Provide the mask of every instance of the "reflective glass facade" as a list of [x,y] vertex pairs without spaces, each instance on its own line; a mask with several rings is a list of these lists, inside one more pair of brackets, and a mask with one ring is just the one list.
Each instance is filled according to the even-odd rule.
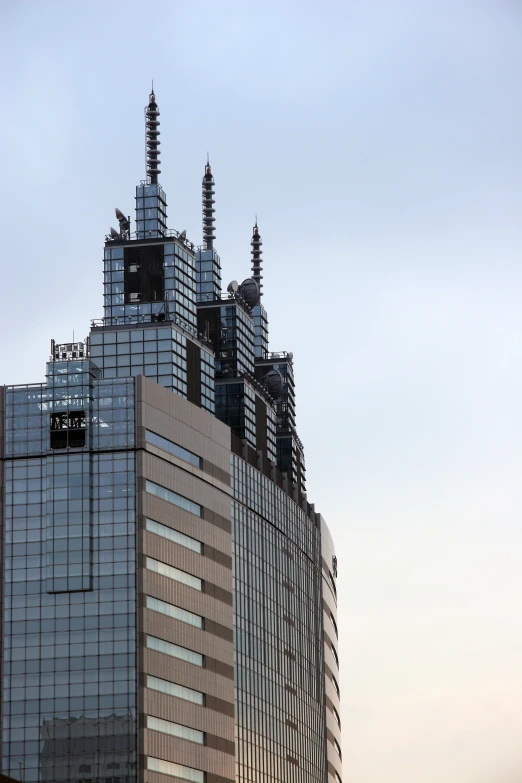
[[105,249],[104,260],[104,313],[107,325],[112,325],[150,321],[150,316],[164,314],[164,320],[176,319],[181,324],[192,330],[196,328],[196,263],[193,251],[183,243],[171,240],[163,243],[112,245]]
[[220,259],[214,248],[200,248],[196,253],[196,268],[197,298],[197,302],[217,300],[221,299],[221,272]]
[[[99,372],[88,362],[57,363],[49,368],[49,385],[6,388],[6,421],[4,581],[3,720],[2,773],[27,781],[71,781],[119,778],[126,783],[136,780],[136,658],[134,446],[134,381],[113,382],[98,379]],[[77,448],[52,448],[50,422],[55,412],[86,411],[86,446]]]
[[307,783],[326,781],[325,754],[324,695],[320,545],[320,529],[279,487],[234,454],[232,462],[234,566],[235,571],[234,616],[236,671],[236,780],[241,783],[280,781]]

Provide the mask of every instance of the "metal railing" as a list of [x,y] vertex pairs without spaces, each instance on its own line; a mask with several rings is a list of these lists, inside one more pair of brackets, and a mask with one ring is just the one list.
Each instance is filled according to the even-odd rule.
[[113,237],[109,234],[105,235],[105,239],[106,243],[115,244],[123,244],[132,241],[136,241],[159,240],[173,238],[177,239],[186,249],[193,253],[197,246],[181,234],[184,234],[174,229],[166,229],[162,231],[155,230],[155,231],[147,230],[149,231],[129,232],[124,235],[120,235]]

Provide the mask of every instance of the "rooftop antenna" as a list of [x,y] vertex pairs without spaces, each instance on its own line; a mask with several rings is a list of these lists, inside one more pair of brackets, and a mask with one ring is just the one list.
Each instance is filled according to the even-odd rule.
[[202,202],[203,224],[203,239],[206,249],[212,249],[215,236],[215,219],[214,215],[215,211],[214,206],[215,200],[214,181],[211,170],[208,153],[207,154],[207,163],[205,167],[205,173],[202,182]]
[[257,214],[256,216],[251,243],[252,267],[252,279],[255,280],[259,288],[259,296],[261,299],[262,293],[262,251],[262,241],[259,233],[257,221]]
[[159,129],[159,117],[160,113],[157,105],[152,82],[152,89],[149,98],[149,104],[145,109],[146,131],[146,174],[148,179],[151,184],[156,184],[158,181],[158,174],[162,172],[159,167],[160,161],[158,148],[160,144],[158,137],[160,133]]
[[120,229],[120,235],[122,239],[128,239],[130,232],[130,219],[125,216],[122,211],[115,207],[115,214],[118,220]]

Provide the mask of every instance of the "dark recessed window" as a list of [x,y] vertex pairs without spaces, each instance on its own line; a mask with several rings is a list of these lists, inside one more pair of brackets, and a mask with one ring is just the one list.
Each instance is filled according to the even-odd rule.
[[124,249],[124,291],[126,303],[152,302],[164,300],[163,246],[164,245],[148,245]]
[[84,411],[71,411],[51,414],[50,427],[50,444],[52,449],[75,448],[80,448],[85,446],[86,440],[86,419]]

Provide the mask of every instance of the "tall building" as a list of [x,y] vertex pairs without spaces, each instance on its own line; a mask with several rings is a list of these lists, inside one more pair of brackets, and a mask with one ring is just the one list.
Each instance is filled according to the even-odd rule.
[[341,766],[336,605],[336,559],[329,529],[306,497],[303,447],[296,432],[293,357],[289,351],[269,352],[267,314],[262,302],[262,243],[257,221],[252,233],[252,275],[222,291],[220,258],[215,249],[214,180],[207,160],[202,183],[203,246],[196,248],[182,232],[167,228],[167,200],[159,181],[159,111],[153,92],[146,108],[147,178],[137,186],[135,232],[127,215],[116,209],[119,226],[106,236],[104,255],[104,314],[83,343],[52,342],[45,383],[0,387],[1,630],[3,675],[1,772],[26,783],[163,783],[170,778],[197,783],[340,783]]

